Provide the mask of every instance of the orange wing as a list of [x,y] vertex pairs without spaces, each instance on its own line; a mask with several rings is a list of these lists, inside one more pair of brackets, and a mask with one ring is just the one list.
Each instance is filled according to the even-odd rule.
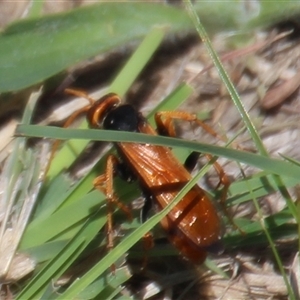
[[[126,160],[134,170],[142,184],[155,198],[162,209],[171,202],[180,190],[191,178],[190,173],[178,161],[169,148],[161,146],[147,144],[125,143],[117,144]],[[221,239],[221,229],[219,217],[213,205],[203,190],[196,184],[188,193],[168,215],[166,220],[162,223],[166,230],[180,231],[191,239],[196,246],[201,247],[209,246]]]

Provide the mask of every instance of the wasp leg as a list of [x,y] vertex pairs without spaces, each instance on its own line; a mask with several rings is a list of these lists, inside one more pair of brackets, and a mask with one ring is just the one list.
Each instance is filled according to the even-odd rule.
[[101,175],[94,179],[93,183],[94,187],[102,192],[106,195],[107,199],[107,246],[108,249],[112,249],[114,245],[113,236],[113,220],[112,216],[113,212],[113,205],[115,205],[123,211],[127,216],[129,220],[132,220],[132,215],[130,209],[126,205],[119,201],[118,197],[115,195],[113,187],[113,179],[117,171],[117,167],[121,164],[117,158],[113,155],[109,155],[107,159],[105,173]]
[[[68,117],[68,118],[62,127],[64,128],[68,128],[77,118],[77,117],[86,112],[90,109],[91,105],[95,102],[95,100],[82,91],[70,89],[66,89],[65,92],[72,95],[76,96],[81,97],[89,101],[88,105],[76,111]],[[52,148],[44,176],[46,177],[47,174],[50,168],[51,163],[58,148],[61,142],[60,140],[56,140],[53,144]]]
[[176,137],[176,133],[175,128],[173,122],[175,119],[184,121],[193,122],[194,122],[204,129],[207,132],[214,137],[223,141],[227,140],[212,129],[212,128],[199,119],[197,117],[195,114],[191,114],[183,111],[160,111],[162,112],[157,112],[155,115],[155,121],[157,126],[157,130],[160,135],[170,136],[172,137]]
[[[145,252],[145,255],[143,259],[141,270],[143,271],[146,267],[148,263],[148,251],[154,247],[154,241],[153,236],[151,232],[147,232],[143,237],[142,244],[143,242],[143,248]],[[145,202],[140,214],[140,219],[141,223],[144,223],[148,218],[148,214],[151,209],[153,205],[153,202],[152,195],[146,191],[143,191],[143,195],[145,199]]]
[[140,219],[141,223],[143,223],[147,221],[149,212],[152,209],[153,205],[153,200],[152,196],[149,192],[145,191],[143,191],[143,195],[142,196],[145,200],[145,201],[140,213]]
[[[234,228],[238,230],[240,233],[244,235],[245,233],[234,221],[231,214],[230,214],[226,205],[226,201],[229,188],[230,184],[230,181],[223,168],[216,162],[215,163],[214,161],[213,166],[219,177],[219,182],[216,188],[217,190],[222,184],[223,188],[221,190],[220,201],[222,208],[222,209],[228,220]],[[210,154],[206,154],[207,159],[210,160],[214,158]]]
[[[217,189],[221,186],[223,186],[220,199],[221,201],[221,205],[222,205],[225,212],[227,212],[226,207],[226,201],[228,190],[230,185],[230,181],[228,177],[225,173],[224,169],[220,166],[218,162],[214,162],[213,165],[213,166],[219,177],[219,182],[216,188]],[[212,155],[207,154],[205,155],[208,160],[212,160],[213,159]]]
[[89,101],[91,107],[95,101],[95,99],[94,99],[88,95],[85,91],[70,89],[65,89],[65,93],[68,94],[83,98]]

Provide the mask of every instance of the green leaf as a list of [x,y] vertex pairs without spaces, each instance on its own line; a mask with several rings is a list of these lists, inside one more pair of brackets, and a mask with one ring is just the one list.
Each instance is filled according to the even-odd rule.
[[42,81],[76,63],[93,56],[132,41],[140,39],[148,33],[151,28],[158,27],[175,30],[182,30],[192,27],[190,22],[184,11],[169,6],[165,6],[153,3],[123,3],[119,5],[112,3],[104,3],[76,9],[66,13],[47,16],[39,19],[32,19],[19,22],[6,29],[0,37],[0,63],[2,75],[0,81],[0,92],[18,90]]

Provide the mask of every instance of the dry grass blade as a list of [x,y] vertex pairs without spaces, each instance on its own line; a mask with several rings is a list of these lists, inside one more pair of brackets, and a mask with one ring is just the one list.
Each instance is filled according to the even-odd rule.
[[[43,182],[42,181],[44,171],[43,163],[46,159],[49,149],[45,147],[34,152],[30,149],[26,149],[26,139],[14,139],[14,151],[7,160],[4,165],[0,180],[0,185],[2,188],[0,202],[1,219],[0,236],[0,277],[2,282],[15,282],[34,270],[35,262],[26,255],[16,252],[21,239],[30,217]],[[35,103],[40,95],[40,92],[32,95],[28,104],[27,110],[32,112]]]

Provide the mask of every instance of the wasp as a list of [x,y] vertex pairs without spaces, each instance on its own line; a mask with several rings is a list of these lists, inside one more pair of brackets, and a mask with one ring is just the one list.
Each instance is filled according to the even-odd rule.
[[[105,173],[94,179],[93,184],[95,188],[103,192],[107,198],[108,212],[107,219],[108,249],[113,247],[112,205],[116,205],[124,211],[130,217],[131,213],[128,207],[123,204],[114,193],[113,180],[115,176],[119,176],[123,179],[129,181],[137,180],[146,199],[141,215],[142,223],[146,220],[151,207],[158,211],[167,206],[175,197],[178,193],[192,178],[190,173],[191,163],[194,153],[189,156],[185,164],[180,163],[168,147],[149,144],[144,144],[128,142],[115,143],[118,155],[109,155],[107,159]],[[185,257],[193,262],[200,263],[204,261],[208,251],[219,248],[223,231],[220,219],[216,209],[204,190],[196,184],[168,214],[160,223],[165,231],[170,241],[179,251]],[[85,98],[91,103],[85,108],[87,120],[90,128],[144,133],[151,135],[159,135],[176,136],[174,124],[175,119],[197,123],[210,133],[216,135],[213,130],[194,115],[181,111],[169,111],[156,113],[155,120],[157,127],[156,131],[139,112],[131,104],[122,104],[120,97],[113,93],[108,94],[96,101],[83,92],[67,88],[66,93]],[[215,168],[219,174],[220,182],[223,186],[222,198],[226,197],[229,185],[229,181],[222,168],[215,162]]]

